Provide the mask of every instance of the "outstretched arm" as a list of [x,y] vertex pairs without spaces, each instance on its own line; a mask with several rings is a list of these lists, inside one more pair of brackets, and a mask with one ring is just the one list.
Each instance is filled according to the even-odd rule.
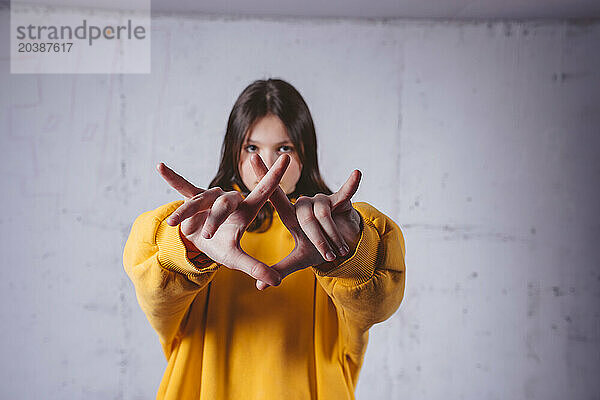
[[320,284],[335,304],[343,331],[344,352],[356,363],[360,363],[366,349],[367,333],[370,327],[389,318],[398,308],[404,296],[405,282],[405,245],[402,232],[395,222],[368,203],[360,202],[352,204],[361,216],[363,224],[359,240],[354,251],[349,256],[332,262],[328,262],[312,267]]
[[123,260],[124,269],[134,284],[138,301],[148,320],[157,333],[167,359],[171,351],[171,345],[179,329],[182,320],[191,303],[199,292],[204,289],[213,278],[220,265],[205,256],[186,247],[179,231],[179,226],[172,227],[164,221],[184,201],[175,201],[139,215],[134,222],[124,249]]

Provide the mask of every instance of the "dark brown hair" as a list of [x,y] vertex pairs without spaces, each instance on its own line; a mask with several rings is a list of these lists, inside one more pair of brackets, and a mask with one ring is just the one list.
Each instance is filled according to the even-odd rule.
[[[244,89],[236,101],[230,114],[221,150],[221,158],[218,172],[210,183],[209,188],[218,186],[227,191],[234,190],[233,183],[237,184],[245,196],[249,193],[249,189],[244,185],[240,175],[238,166],[241,149],[249,129],[255,122],[269,114],[275,115],[282,121],[302,163],[302,169],[300,177],[293,192],[287,195],[289,199],[297,199],[300,195],[313,196],[318,193],[333,194],[323,181],[318,167],[316,135],[314,125],[309,109],[299,92],[289,83],[280,79],[268,79],[266,80],[256,80]],[[268,230],[272,223],[273,215],[273,206],[267,201],[247,230],[262,232]]]

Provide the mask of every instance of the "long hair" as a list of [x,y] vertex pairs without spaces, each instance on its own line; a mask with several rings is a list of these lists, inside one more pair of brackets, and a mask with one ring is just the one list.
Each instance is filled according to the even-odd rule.
[[[227,191],[233,190],[233,183],[237,184],[243,194],[248,195],[250,191],[243,182],[238,167],[241,149],[249,129],[255,122],[269,114],[276,115],[286,127],[287,133],[297,152],[303,166],[300,177],[293,192],[287,195],[289,199],[297,199],[300,195],[313,196],[318,193],[333,194],[321,177],[318,165],[316,135],[313,121],[308,107],[299,92],[289,83],[280,79],[268,79],[266,80],[256,80],[244,89],[236,101],[229,116],[226,131],[221,149],[221,158],[219,168],[217,173],[210,183],[209,188],[218,186]],[[263,232],[269,229],[272,223],[273,215],[273,206],[267,201],[246,231],[254,231]]]

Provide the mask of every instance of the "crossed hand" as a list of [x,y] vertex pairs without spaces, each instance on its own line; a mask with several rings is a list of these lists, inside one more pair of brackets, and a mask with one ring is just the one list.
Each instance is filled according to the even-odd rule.
[[[293,205],[279,185],[291,158],[283,153],[269,170],[258,155],[253,154],[250,160],[256,174],[261,180],[245,199],[238,191],[226,192],[217,187],[206,190],[196,187],[162,163],[156,167],[167,183],[186,198],[183,204],[171,214],[167,221],[171,227],[181,222],[180,229],[185,238],[199,250],[216,262],[229,268],[242,271],[257,280],[256,287],[261,290],[271,285],[276,287],[288,274],[312,266],[316,266],[335,259],[335,253],[342,257],[352,254],[357,245],[362,227],[361,217],[353,207],[350,200],[358,188],[361,172],[355,169],[341,188],[333,195],[317,194],[312,197],[301,196]],[[278,263],[270,267],[250,256],[240,248],[241,237],[267,200],[271,201],[282,221],[294,238],[295,246],[292,252]]]

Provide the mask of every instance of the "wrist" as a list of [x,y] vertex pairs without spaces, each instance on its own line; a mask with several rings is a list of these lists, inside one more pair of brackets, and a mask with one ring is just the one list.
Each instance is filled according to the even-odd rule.
[[332,261],[326,261],[313,267],[324,273],[328,272],[335,269],[344,262],[351,258],[354,253],[355,249],[351,248],[346,256],[338,256]]
[[195,252],[200,252],[200,250],[185,236],[181,230],[181,226],[179,223],[178,228],[179,235],[184,245],[188,251]]
[[178,232],[179,230],[179,235],[185,247],[186,251],[186,258],[193,264],[198,268],[203,268],[215,262],[204,253],[197,248],[186,236],[182,233],[179,224]]
[[346,259],[351,257],[350,256],[355,253],[357,247],[361,237],[364,226],[363,219],[362,215],[356,211],[355,224],[356,228],[349,238],[346,238],[346,241],[349,247],[350,251],[345,257]]

